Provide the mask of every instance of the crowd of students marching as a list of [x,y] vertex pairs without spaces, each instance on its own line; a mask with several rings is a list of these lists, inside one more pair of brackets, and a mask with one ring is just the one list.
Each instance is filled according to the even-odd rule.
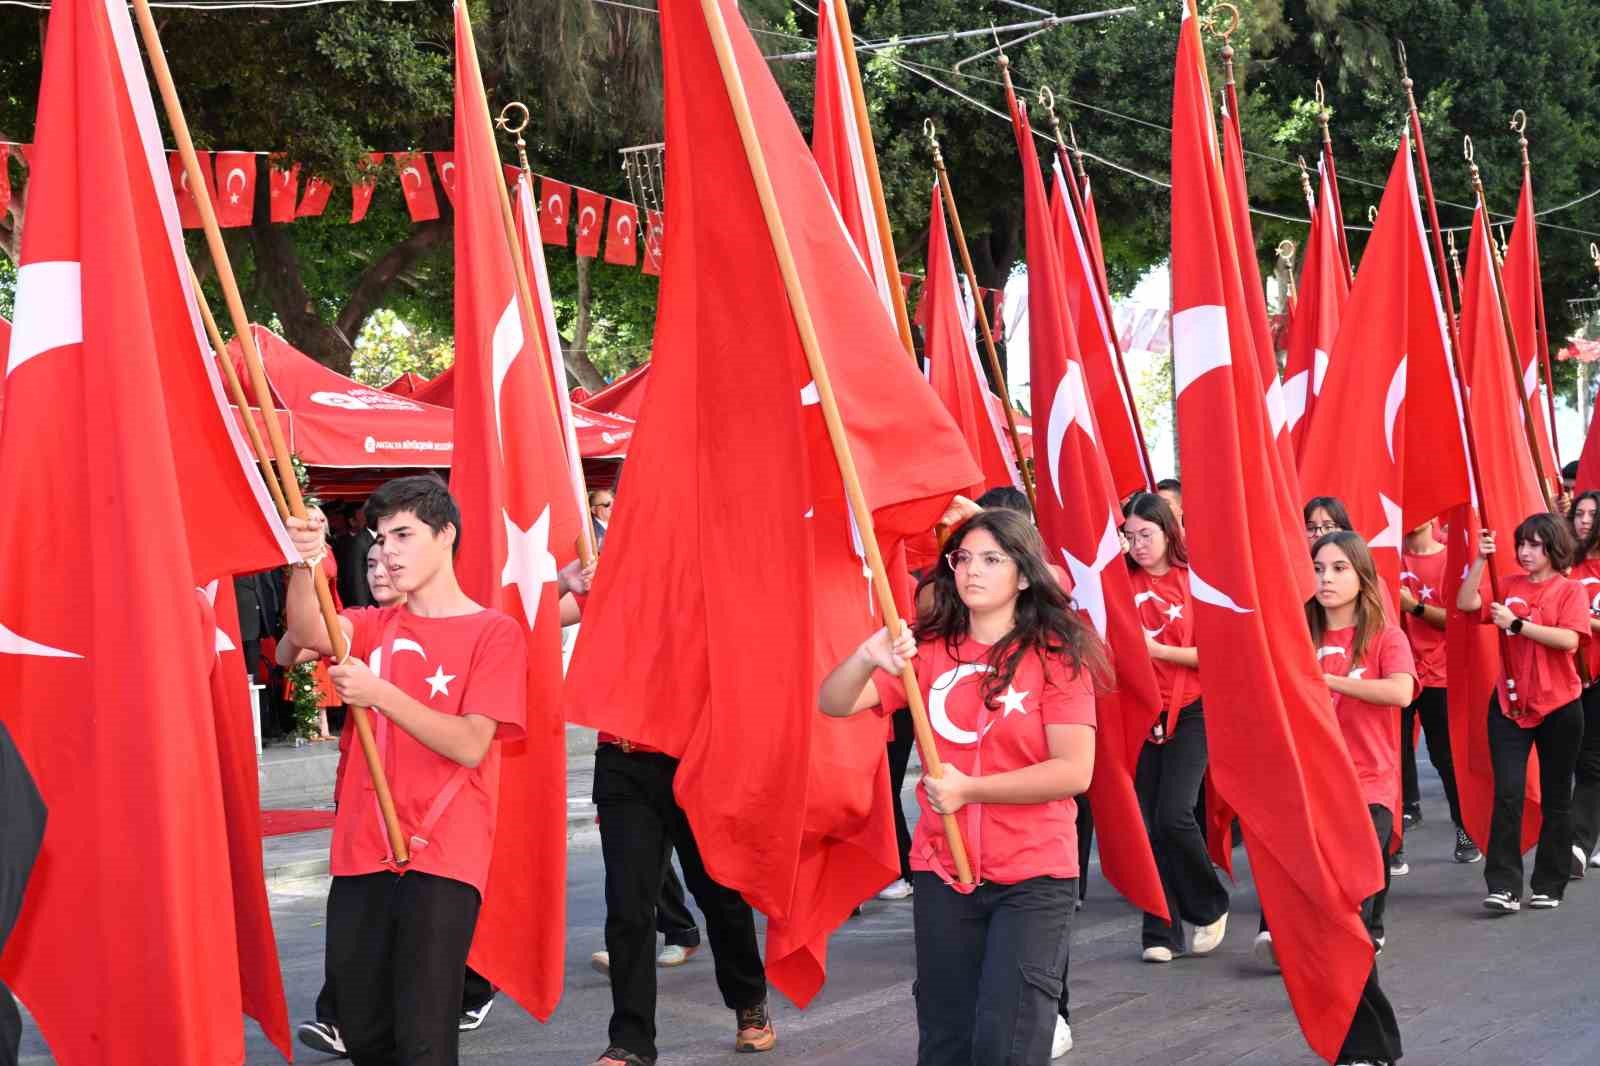
[[[916,792],[921,817],[901,841],[904,874],[882,896],[913,899],[919,1066],[1039,1066],[1071,1050],[1067,989],[1069,942],[1093,825],[1080,803],[1094,770],[1095,693],[1110,682],[1107,653],[1064,589],[1018,492],[1003,489],[952,504],[940,562],[920,578],[916,623],[895,637],[880,629],[824,678],[817,701],[824,715],[904,714],[901,668],[909,662],[935,721],[942,777],[925,777]],[[1596,597],[1584,585],[1600,584],[1600,493],[1584,493],[1559,515],[1531,514],[1512,531],[1484,530],[1455,609],[1505,633],[1505,682],[1485,709],[1494,779],[1493,813],[1483,854],[1466,834],[1452,761],[1446,691],[1446,550],[1432,521],[1405,535],[1399,605],[1390,604],[1369,550],[1336,498],[1314,498],[1303,509],[1316,586],[1305,617],[1385,869],[1384,887],[1362,905],[1362,920],[1381,954],[1390,877],[1409,872],[1398,838],[1421,819],[1411,732],[1419,723],[1456,827],[1456,863],[1484,862],[1487,909],[1502,913],[1559,907],[1568,882],[1600,863],[1600,683]],[[393,871],[364,791],[370,789],[365,762],[353,759],[340,778],[329,906],[326,1008],[300,1031],[308,1045],[364,1063],[456,1063],[459,1030],[476,1027],[487,1010],[465,965],[496,818],[494,740],[521,735],[521,635],[460,593],[451,561],[460,515],[442,482],[410,477],[384,487],[369,504],[380,606],[345,613],[352,654],[329,671],[342,699],[378,708],[391,725],[397,808],[429,814],[428,842],[403,878]],[[618,737],[600,737],[594,785],[605,869],[605,960],[614,1006],[601,1066],[643,1066],[656,1062],[656,914],[674,849],[706,922],[719,990],[734,1015],[735,1049],[760,1053],[777,1045],[751,907],[708,877],[672,786],[677,760]],[[1148,964],[1212,952],[1223,940],[1231,907],[1199,816],[1207,770],[1206,713],[1184,538],[1181,487],[1172,480],[1126,501],[1122,530],[1127,566],[1163,701],[1136,765],[1135,786],[1172,920],[1146,914],[1140,951]],[[1338,1061],[1392,1063],[1402,1055],[1399,1029],[1373,968]],[[289,637],[309,654],[330,651],[304,569],[288,583]],[[1543,821],[1530,882],[1525,883],[1521,839],[1528,755],[1538,750]],[[942,818],[970,806],[965,837],[975,883],[960,886]],[[1520,572],[1502,578],[1500,603],[1479,595],[1479,574],[1508,541]],[[320,518],[289,525],[309,564],[325,551]],[[557,585],[582,597],[593,571],[568,567]],[[910,730],[894,728],[890,762],[903,774]],[[1273,966],[1272,934],[1264,914],[1253,953]],[[442,789],[465,799],[439,807]]]

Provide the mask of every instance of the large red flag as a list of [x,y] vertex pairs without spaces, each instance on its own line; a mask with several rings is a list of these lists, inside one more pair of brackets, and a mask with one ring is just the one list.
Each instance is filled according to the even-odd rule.
[[[10,322],[3,317],[0,317],[0,354],[8,351],[10,345],[11,327]],[[3,431],[4,421],[3,417],[4,411],[5,375],[0,373],[0,431]]]
[[1088,795],[1098,825],[1102,871],[1126,898],[1146,912],[1168,916],[1165,898],[1134,789],[1133,776],[1142,747],[1162,706],[1120,541],[1121,515],[1076,339],[1078,333],[1066,300],[1067,288],[1027,114],[1007,88],[1023,176],[1028,257],[1029,343],[1032,411],[1036,420],[1048,426],[1042,465],[1037,464],[1036,520],[1048,551],[1059,556],[1069,574],[1074,602],[1109,646],[1116,677],[1116,690],[1097,697],[1096,764]]
[[893,317],[893,292],[888,271],[898,269],[883,245],[871,193],[865,155],[874,148],[862,142],[835,5],[844,0],[820,0],[818,7],[818,27],[812,152],[850,238],[861,257],[887,312]]
[[[837,467],[821,443],[820,414],[795,315],[701,4],[673,3],[661,13],[667,154],[678,161],[665,208],[675,227],[662,281],[649,391],[629,456],[629,489],[621,496],[568,678],[568,718],[679,757],[674,791],[690,821],[709,873],[768,914],[767,973],[774,986],[803,1006],[824,977],[826,937],[858,903],[897,876],[882,720],[870,715],[827,721],[815,712],[819,678],[880,623],[856,550]],[[727,76],[743,87],[791,252],[880,541],[930,529],[956,491],[981,479],[958,429],[917,371],[836,216],[827,187],[760,52],[732,0],[719,0],[737,62]],[[757,632],[764,651],[747,652]]]
[[465,4],[456,3],[455,158],[456,169],[455,240],[456,299],[455,448],[452,482],[463,515],[463,537],[456,568],[464,591],[479,602],[503,611],[528,626],[527,736],[502,748],[498,825],[490,871],[470,958],[476,968],[537,1017],[547,1021],[560,997],[564,973],[566,780],[564,726],[561,715],[561,641],[556,577],[559,563],[570,559],[581,519],[567,480],[567,461],[553,401],[542,323],[535,308],[521,307],[514,254],[502,214],[503,179]]
[[[1475,214],[1461,293],[1460,334],[1477,454],[1476,514],[1460,509],[1451,523],[1449,542],[1452,557],[1447,566],[1446,601],[1453,605],[1463,570],[1474,554],[1479,522],[1498,532],[1501,548],[1512,547],[1512,532],[1525,517],[1545,509],[1529,450],[1523,411],[1525,397],[1513,369],[1494,273],[1487,228],[1480,208]],[[1463,823],[1468,833],[1481,847],[1486,845],[1493,800],[1493,771],[1487,737],[1487,707],[1503,677],[1499,641],[1494,630],[1452,610],[1447,625],[1447,645],[1451,738]],[[1532,845],[1540,826],[1537,753],[1531,756],[1523,824],[1524,847]],[[1502,574],[1516,565],[1512,552],[1503,550],[1496,558]],[[1485,603],[1492,598],[1486,575],[1481,586]],[[1498,695],[1503,709],[1509,696],[1502,686]]]
[[1547,336],[1544,326],[1544,302],[1530,169],[1525,167],[1517,214],[1505,254],[1503,268],[1504,290],[1521,366],[1521,387],[1530,408],[1543,473],[1553,491],[1559,487],[1559,460],[1554,447],[1547,405],[1540,389],[1542,364],[1548,361]]
[[1202,684],[1207,695],[1210,771],[1220,793],[1238,813],[1263,908],[1268,913],[1291,1004],[1312,1050],[1333,1062],[1345,1036],[1373,964],[1373,946],[1358,914],[1361,901],[1382,887],[1383,872],[1370,821],[1306,628],[1303,609],[1308,572],[1304,534],[1286,526],[1270,494],[1258,491],[1259,471],[1270,470],[1278,452],[1263,390],[1239,258],[1251,250],[1237,248],[1211,107],[1210,87],[1195,13],[1186,1],[1180,31],[1174,89],[1172,219],[1173,332],[1179,436]]
[[1139,490],[1153,489],[1154,473],[1147,468],[1136,425],[1138,415],[1135,399],[1124,390],[1124,379],[1119,369],[1120,354],[1114,343],[1112,314],[1099,285],[1093,248],[1077,215],[1067,182],[1072,180],[1057,159],[1053,174],[1052,222],[1067,307],[1076,329],[1076,341],[1100,434],[1099,445],[1108,465],[1115,496],[1119,499]]
[[[1408,136],[1403,133],[1378,215],[1339,333],[1331,348],[1327,378],[1305,441],[1301,465],[1301,486],[1308,496],[1332,495],[1345,502],[1355,530],[1366,538],[1392,602],[1397,603],[1404,534],[1469,498],[1465,445],[1441,301],[1419,209]],[[1331,232],[1322,247],[1323,269],[1344,276]],[[1302,290],[1301,308],[1314,315],[1317,296]],[[1319,213],[1332,202],[1325,184]]]
[[1092,253],[1092,259],[1100,281],[1102,292],[1110,292],[1100,230],[1095,202],[1093,197],[1091,180],[1085,172],[1081,177],[1081,189],[1084,205],[1084,231]]
[[964,494],[975,499],[988,488],[998,486],[1022,487],[1011,445],[999,413],[984,400],[987,392],[974,341],[972,324],[965,313],[946,227],[941,188],[936,180],[933,188],[927,259],[927,274],[919,314],[924,315],[925,350],[930,383],[964,434],[970,451],[984,478],[966,489]]
[[203,624],[195,588],[215,578],[286,563],[295,555],[227,409],[198,317],[170,174],[127,6],[65,0],[51,11],[40,96],[29,219],[21,249],[0,461],[0,508],[29,520],[0,523],[0,553],[8,572],[0,587],[0,714],[34,773],[51,814],[31,890],[0,965],[0,977],[27,1003],[58,1063],[75,1064],[210,1064],[244,1059],[243,1010],[253,1010],[287,1053],[280,978],[261,901],[259,851],[244,866],[230,860],[230,841],[259,840],[257,817],[224,782],[255,774],[253,752],[219,736],[211,697],[216,630]]
[[1304,249],[1299,290],[1287,336],[1287,353],[1283,376],[1286,420],[1300,465],[1302,487],[1308,497],[1319,493],[1305,486],[1305,440],[1318,397],[1323,388],[1346,300],[1352,288],[1341,258],[1335,216],[1335,200],[1328,175],[1324,170],[1320,177],[1320,192],[1312,218],[1311,232]]

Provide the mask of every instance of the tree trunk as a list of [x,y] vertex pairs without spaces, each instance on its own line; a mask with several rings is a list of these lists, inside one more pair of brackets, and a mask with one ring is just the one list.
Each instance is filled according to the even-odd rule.
[[285,227],[266,222],[250,227],[257,276],[262,292],[283,326],[285,338],[297,348],[339,373],[349,375],[352,363],[353,339],[323,319],[318,312],[316,303],[304,286],[294,245]]
[[592,291],[590,272],[593,259],[579,255],[576,259],[577,301],[577,313],[572,344],[564,349],[563,356],[565,365],[570,375],[584,388],[592,393],[604,388],[607,382],[588,357],[587,350],[592,321],[591,315]]

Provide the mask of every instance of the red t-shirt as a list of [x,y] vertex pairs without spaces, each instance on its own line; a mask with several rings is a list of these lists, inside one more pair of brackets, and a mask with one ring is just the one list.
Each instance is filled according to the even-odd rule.
[[[1188,567],[1173,564],[1163,575],[1153,576],[1141,567],[1133,568],[1130,575],[1136,608],[1142,629],[1157,643],[1165,646],[1190,648],[1195,647]],[[1166,730],[1176,730],[1177,711],[1201,696],[1200,677],[1197,670],[1165,661],[1152,660],[1164,707],[1168,712]]]
[[[456,617],[424,618],[399,605],[387,608],[350,609],[342,613],[353,625],[350,651],[414,699],[433,710],[452,715],[478,714],[497,721],[496,741],[522,738],[526,715],[526,647],[523,629],[510,616],[490,609]],[[412,846],[409,870],[447,877],[484,890],[496,824],[501,752],[495,742],[479,765],[471,771],[429,749],[374,711],[373,728],[402,830],[410,837],[426,835],[426,846]],[[387,838],[365,758],[352,758],[341,781],[331,856],[331,873],[336,876],[352,876],[392,869]],[[430,810],[449,786],[458,789],[427,832],[423,833]]]
[[[1336,693],[1333,697],[1333,708],[1360,783],[1364,803],[1383,806],[1398,817],[1401,795],[1400,750],[1400,705],[1381,705]],[[1323,672],[1361,680],[1379,680],[1405,673],[1415,679],[1417,670],[1407,638],[1399,628],[1388,623],[1366,644],[1360,664],[1349,661],[1355,634],[1354,626],[1325,631],[1316,652]]]
[[[1581,687],[1573,653],[1561,652],[1524,637],[1507,634],[1506,646],[1508,650],[1507,676],[1515,682],[1523,713],[1512,720],[1524,728],[1533,728],[1549,713],[1580,697]],[[1538,625],[1570,629],[1586,640],[1589,634],[1589,603],[1580,584],[1558,574],[1538,584],[1519,572],[1501,580],[1502,602],[1519,617]],[[1480,621],[1491,625],[1488,588],[1485,584]]]
[[[1093,685],[1087,671],[1076,674],[1063,660],[1027,655],[1018,665],[1012,684],[991,709],[983,706],[981,687],[990,646],[969,639],[951,652],[942,640],[920,643],[914,664],[942,761],[971,776],[1001,773],[1040,763],[1049,757],[1045,725],[1096,725]],[[975,880],[1011,884],[1039,876],[1078,877],[1075,800],[1070,797],[1039,804],[966,804],[956,815],[969,855]],[[921,813],[911,845],[911,869],[936,872],[949,884],[955,879],[941,817],[930,807],[923,785],[916,788]],[[882,711],[889,712],[907,705],[900,679],[879,671],[875,675]]]
[[[1582,588],[1584,598],[1592,617],[1600,612],[1600,559],[1584,559],[1573,566],[1570,573],[1570,579],[1579,584]],[[1588,667],[1588,678],[1590,685],[1600,679],[1600,640],[1590,638],[1584,645],[1585,661]]]
[[[1402,625],[1415,660],[1417,681],[1421,687],[1445,687],[1447,683],[1447,657],[1444,631],[1407,612],[1401,617]],[[1403,554],[1400,581],[1402,587],[1419,603],[1432,607],[1444,607],[1444,579],[1448,552],[1442,549],[1436,553],[1425,555]]]

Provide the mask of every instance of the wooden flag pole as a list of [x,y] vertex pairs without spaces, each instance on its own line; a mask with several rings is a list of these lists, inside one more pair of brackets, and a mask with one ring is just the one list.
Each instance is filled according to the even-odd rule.
[[[1537,284],[1535,295],[1535,340],[1538,350],[1539,363],[1545,386],[1550,442],[1559,477],[1560,459],[1556,427],[1555,393],[1542,285],[1542,270],[1536,260],[1534,265]],[[1526,137],[1527,117],[1524,110],[1517,109],[1510,122],[1510,129],[1518,134],[1525,180],[1531,183],[1531,167],[1528,149],[1529,143]]]
[[[875,590],[891,635],[898,635],[903,629],[875,535],[871,511],[867,506],[809,308],[809,299],[800,279],[751,111],[719,0],[699,0],[754,181],[807,362],[814,379],[822,411],[847,496],[866,554]],[[938,779],[944,772],[914,669],[908,661],[900,675],[906,691],[921,759],[929,776]],[[940,816],[960,883],[972,884],[973,878],[966,848],[954,814]]]
[[189,268],[197,305],[232,401],[239,408],[246,435],[257,458],[261,472],[280,516],[288,515],[288,506],[272,463],[272,457],[255,424],[252,411],[231,361],[226,355],[224,343],[192,265],[185,263]]
[[[1524,390],[1520,359],[1514,327],[1504,289],[1502,262],[1493,249],[1493,238],[1490,234],[1490,264],[1495,287],[1496,302],[1507,338],[1507,349],[1513,386],[1519,398],[1519,407],[1522,413],[1526,440],[1547,510],[1552,510],[1552,488],[1537,442],[1532,400]],[[1478,211],[1483,212],[1487,231],[1488,212],[1485,193],[1479,169],[1474,160],[1471,136],[1464,136],[1463,147],[1478,205]]]
[[[1146,479],[1147,491],[1155,492],[1155,478],[1120,340],[1117,336],[1112,303],[1106,280],[1091,260],[1091,279],[1105,315],[1106,331],[1125,403],[1136,435],[1141,464]],[[1080,238],[1088,248],[1085,199],[1073,173],[1059,119],[1055,112],[1053,91],[1046,87],[1039,89],[1039,99],[1046,109],[1054,133],[1057,160],[1066,175],[1063,184],[1067,187],[1079,228]],[[1009,84],[1009,62],[1001,64]],[[1067,249],[1060,249],[1063,255],[1067,254]]]
[[1009,434],[1017,464],[1031,509],[1036,510],[1036,492],[1033,476],[1024,459],[1014,411],[1009,395],[1006,374],[999,358],[981,288],[976,278],[963,228],[932,119],[927,117],[924,121],[924,133],[931,147],[933,161],[946,210],[953,227],[964,273],[971,291],[990,370],[1002,400]]
[[853,106],[854,119],[857,129],[880,241],[885,257],[885,268],[897,327],[906,351],[915,359],[915,350],[910,321],[882,185],[869,114],[864,95],[847,4],[847,0],[832,0],[836,34],[845,64]]
[[1321,80],[1316,79],[1314,89],[1318,121],[1321,128],[1323,156],[1327,166],[1333,213],[1337,223],[1336,236],[1342,262],[1347,275],[1352,282],[1354,278],[1353,265],[1350,255],[1334,158],[1330,129],[1331,111],[1326,107],[1324,90]]
[[[595,561],[597,552],[587,498],[587,487],[577,447],[575,430],[571,438],[567,437],[568,422],[561,415],[560,400],[555,391],[559,386],[555,378],[558,352],[545,351],[551,375],[545,379],[551,387],[550,398],[556,423],[573,452],[569,456],[569,467],[581,519],[577,550],[582,565],[587,567]],[[495,124],[514,136],[522,176],[531,196],[533,175],[522,134],[531,119],[527,106],[519,102],[505,104]],[[516,242],[514,228],[512,254],[520,270],[523,266],[521,244]],[[523,116],[521,123],[513,128],[508,115],[514,109],[521,109]],[[522,291],[531,296],[531,283],[519,278],[519,285],[527,285]],[[530,243],[540,238],[530,229],[527,236]]]
[[[193,143],[147,0],[132,0],[145,47],[188,178],[189,188],[200,213],[206,239],[241,347],[277,466],[278,476],[289,515],[302,519],[308,515],[260,358],[214,210],[210,190],[203,177]],[[358,739],[371,776],[395,864],[402,866],[409,862],[409,848],[394,807],[393,800],[365,708],[349,707],[355,723]],[[343,660],[350,651],[333,604],[327,576],[320,566],[311,566],[310,571],[335,660]]]

